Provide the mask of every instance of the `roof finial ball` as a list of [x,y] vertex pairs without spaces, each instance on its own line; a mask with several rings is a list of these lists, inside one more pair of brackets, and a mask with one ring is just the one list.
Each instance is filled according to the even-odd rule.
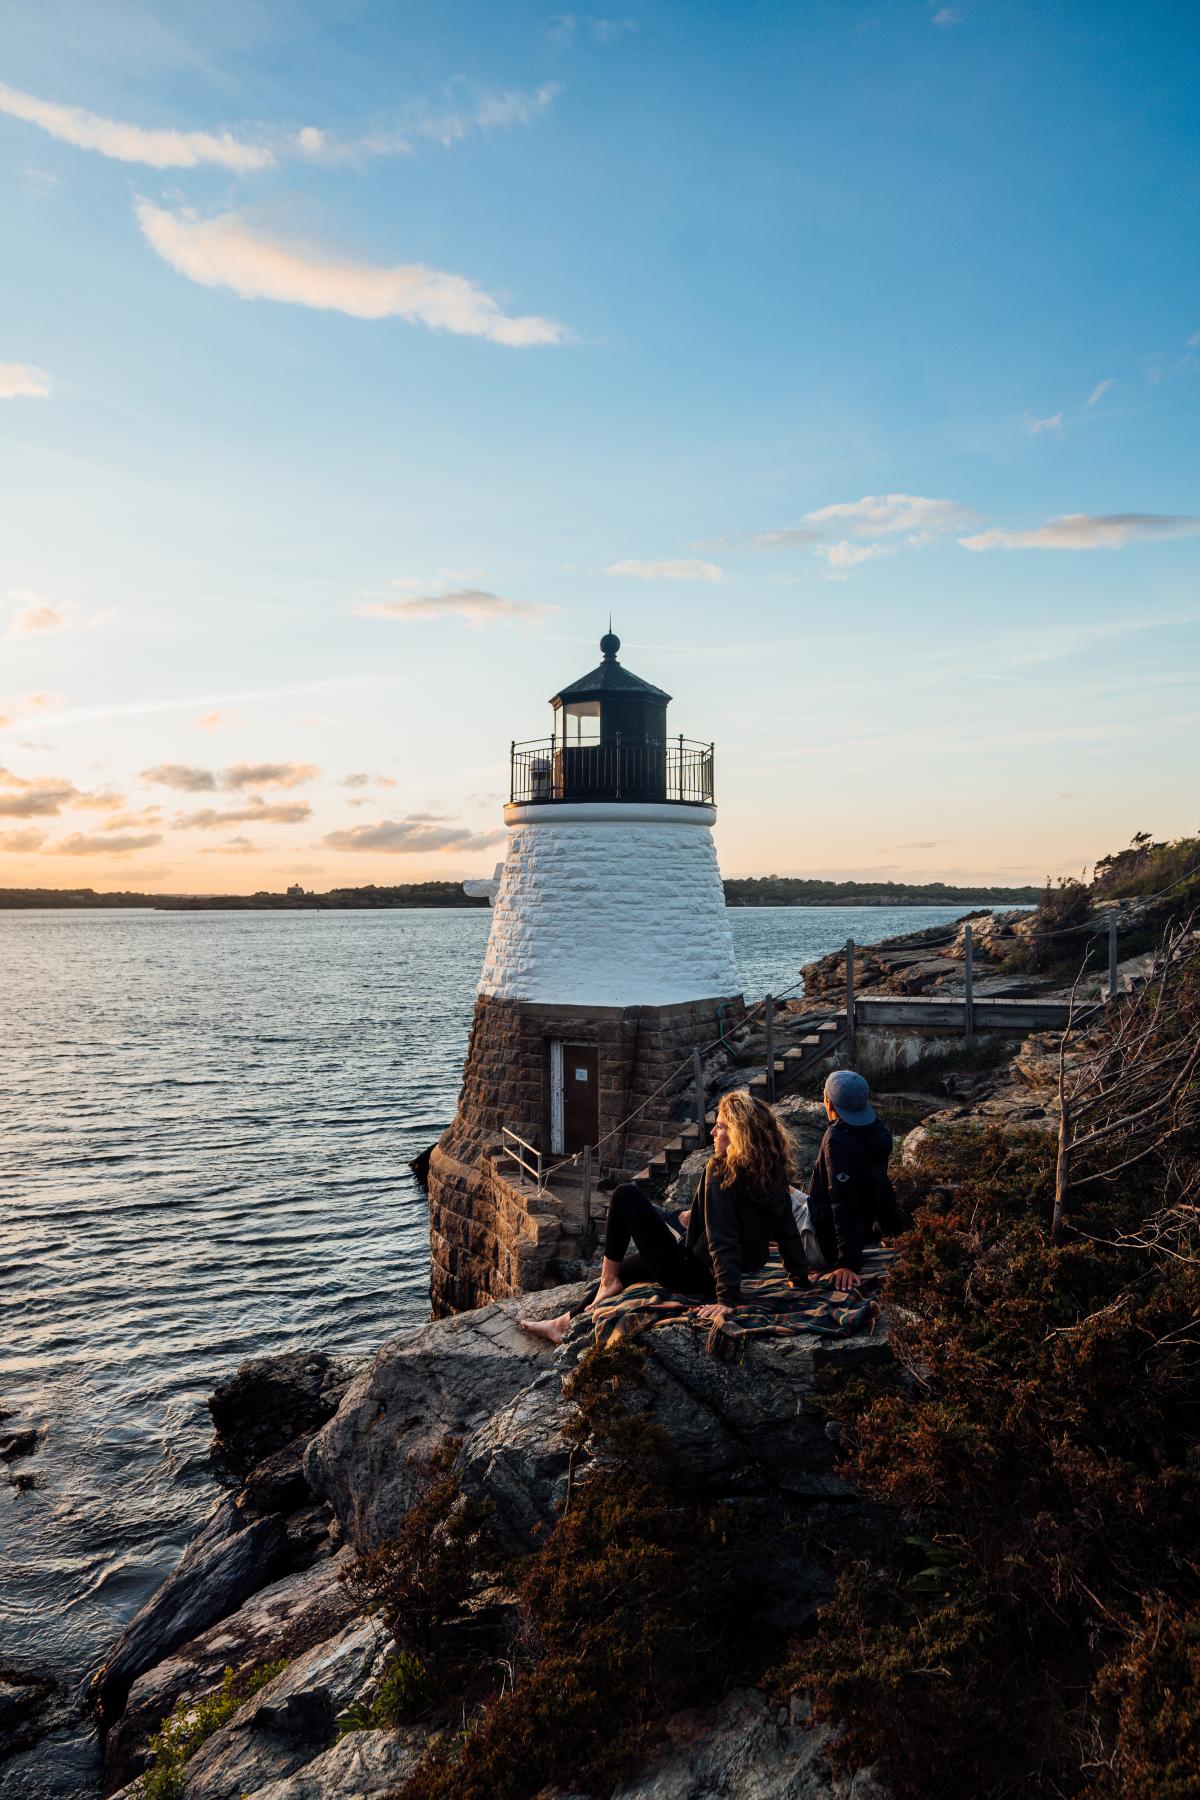
[[610,628],[601,638],[599,646],[606,661],[614,661],[621,646],[620,638],[612,631],[610,622]]

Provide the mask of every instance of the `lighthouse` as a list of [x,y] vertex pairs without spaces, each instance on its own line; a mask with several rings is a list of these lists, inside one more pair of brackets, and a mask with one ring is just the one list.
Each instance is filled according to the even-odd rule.
[[714,745],[668,734],[669,694],[619,662],[620,641],[610,630],[600,641],[601,663],[552,697],[553,729],[549,737],[511,745],[507,853],[491,884],[493,910],[456,1118],[430,1157],[431,1296],[435,1317],[538,1288],[569,1272],[587,1246],[590,1210],[603,1211],[579,1173],[585,1154],[591,1180],[623,1177],[640,1167],[663,1139],[676,1133],[687,1100],[691,1051],[716,1040],[744,1010],[714,845]]

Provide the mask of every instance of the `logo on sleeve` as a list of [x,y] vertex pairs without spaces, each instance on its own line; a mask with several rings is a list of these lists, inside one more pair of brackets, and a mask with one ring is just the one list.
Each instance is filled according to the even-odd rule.
[[837,1175],[836,1179],[841,1183],[847,1183],[850,1179],[848,1173],[842,1172]]

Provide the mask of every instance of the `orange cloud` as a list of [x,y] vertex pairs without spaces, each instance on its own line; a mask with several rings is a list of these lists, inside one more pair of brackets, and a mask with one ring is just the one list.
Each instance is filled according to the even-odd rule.
[[180,829],[213,829],[240,822],[287,824],[299,823],[311,816],[311,808],[306,802],[268,803],[254,795],[244,806],[222,811],[212,808],[202,809],[194,813],[177,815],[173,822]]
[[50,847],[50,853],[65,855],[123,855],[156,845],[162,841],[160,833],[149,832],[145,833],[105,833],[90,835],[76,833]]

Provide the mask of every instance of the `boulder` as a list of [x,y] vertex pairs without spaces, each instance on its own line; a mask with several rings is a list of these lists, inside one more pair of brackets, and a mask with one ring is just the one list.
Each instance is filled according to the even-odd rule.
[[349,1623],[337,1636],[300,1656],[248,1701],[225,1727],[204,1744],[188,1764],[187,1800],[236,1800],[304,1769],[333,1744],[336,1718],[364,1693],[387,1654],[390,1642],[379,1623],[369,1617]]
[[393,1796],[417,1763],[427,1740],[427,1732],[420,1727],[411,1729],[350,1731],[298,1772],[254,1790],[247,1800],[372,1800],[376,1797]]
[[231,1482],[240,1482],[256,1467],[298,1438],[308,1438],[334,1414],[357,1366],[321,1351],[282,1354],[249,1360],[217,1387],[208,1402],[216,1433],[211,1452],[215,1472]]
[[53,1678],[39,1671],[0,1665],[0,1761],[35,1742],[62,1719],[64,1709],[59,1703],[59,1689]]
[[443,1319],[390,1340],[353,1382],[336,1414],[309,1443],[304,1466],[312,1491],[331,1504],[349,1540],[362,1551],[393,1537],[401,1519],[423,1489],[423,1463],[448,1438],[463,1438],[482,1427],[537,1376],[548,1357],[547,1347],[518,1330],[517,1316],[547,1317],[591,1296],[591,1283],[581,1283],[505,1301]]
[[105,1742],[105,1777],[109,1787],[127,1782],[142,1768],[146,1741],[182,1697],[192,1701],[219,1687],[226,1666],[242,1672],[285,1657],[294,1657],[335,1636],[353,1615],[356,1603],[339,1576],[354,1558],[348,1548],[299,1573],[289,1574],[253,1595],[235,1611],[140,1674],[131,1687],[124,1712]]
[[807,1706],[798,1700],[776,1705],[758,1689],[733,1690],[713,1711],[678,1714],[668,1725],[669,1750],[639,1775],[619,1787],[611,1800],[745,1800],[886,1800],[885,1793],[868,1770],[849,1777],[836,1774],[830,1767],[828,1752],[836,1734],[829,1726],[809,1724]]
[[10,1463],[20,1458],[34,1454],[38,1444],[38,1433],[36,1428],[21,1428],[12,1431],[0,1433],[0,1462]]
[[90,1682],[90,1699],[103,1730],[119,1715],[135,1677],[158,1664],[173,1651],[236,1610],[251,1595],[280,1573],[287,1549],[283,1520],[274,1515],[248,1523],[233,1499],[225,1498],[218,1503],[170,1576],[137,1613]]
[[[186,1797],[190,1800],[250,1800],[310,1766],[321,1762],[334,1743],[337,1717],[369,1690],[386,1656],[386,1636],[375,1620],[362,1619],[347,1625],[333,1637],[299,1656],[251,1698],[199,1749],[186,1765]],[[141,1800],[141,1777],[119,1790],[113,1800]],[[325,1789],[309,1787],[298,1790],[324,1798]]]
[[[690,1462],[699,1492],[711,1498],[771,1498],[817,1502],[847,1500],[851,1491],[834,1470],[835,1451],[820,1410],[809,1406],[820,1373],[832,1365],[857,1371],[890,1360],[886,1331],[847,1339],[787,1338],[749,1340],[737,1361],[724,1361],[707,1354],[705,1333],[679,1320],[645,1334],[642,1402]],[[552,1524],[566,1489],[573,1409],[562,1393],[563,1378],[592,1344],[590,1320],[576,1320],[561,1351],[546,1357],[551,1366],[465,1439],[455,1464],[466,1492],[493,1503],[492,1530],[511,1551],[529,1551],[538,1528]],[[586,1480],[587,1456],[577,1457],[576,1478]]]

